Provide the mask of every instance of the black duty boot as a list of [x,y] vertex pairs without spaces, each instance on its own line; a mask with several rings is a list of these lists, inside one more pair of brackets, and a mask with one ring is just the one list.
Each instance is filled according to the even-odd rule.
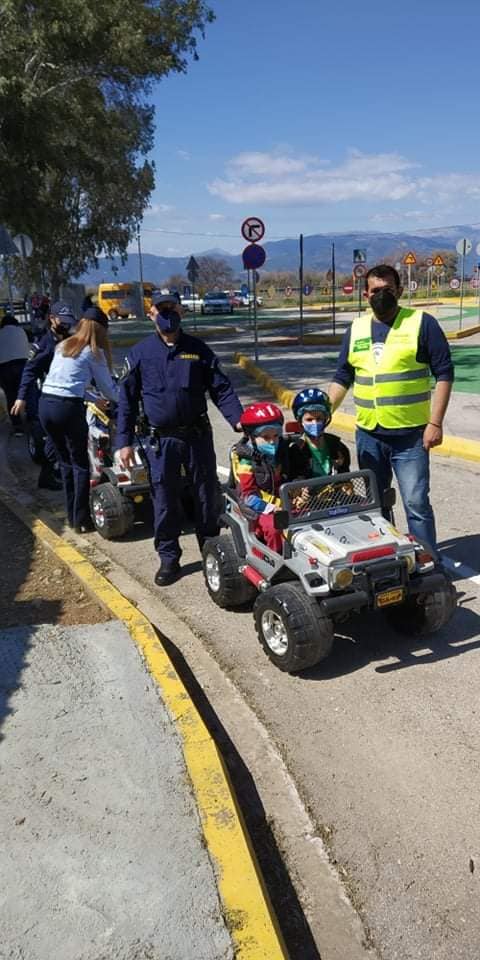
[[62,489],[62,484],[61,480],[57,478],[53,469],[48,464],[41,467],[38,479],[38,488],[42,489],[46,489],[54,491],[58,491]]
[[181,573],[180,563],[175,563],[166,565],[162,563],[155,575],[154,580],[155,584],[159,586],[167,586],[175,582],[180,577]]

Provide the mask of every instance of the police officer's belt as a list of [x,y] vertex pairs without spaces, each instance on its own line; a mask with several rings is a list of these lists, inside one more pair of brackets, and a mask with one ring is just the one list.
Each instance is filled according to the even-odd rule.
[[186,440],[201,436],[211,432],[212,428],[207,414],[203,414],[199,419],[192,424],[187,426],[177,426],[170,428],[151,426],[149,430],[149,436],[157,439],[166,438],[182,439]]

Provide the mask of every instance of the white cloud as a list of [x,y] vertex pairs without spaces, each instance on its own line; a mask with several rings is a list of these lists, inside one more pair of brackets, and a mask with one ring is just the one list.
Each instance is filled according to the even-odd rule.
[[176,153],[178,157],[188,162],[191,158],[191,154],[187,151],[183,149],[177,149]]
[[[418,174],[418,164],[397,153],[364,154],[352,148],[343,163],[336,165],[322,165],[317,158],[309,156],[295,156],[288,152],[281,154],[277,151],[270,153],[240,153],[229,162],[224,177],[217,178],[207,186],[211,194],[233,204],[254,203],[283,206],[360,200],[379,201],[400,201],[410,198],[420,204],[444,203],[455,198],[480,200],[480,175],[448,173],[444,175],[422,176]],[[407,216],[418,217],[418,211],[411,210]]]
[[208,216],[210,221],[222,221],[226,219],[224,215],[219,213],[210,213]]

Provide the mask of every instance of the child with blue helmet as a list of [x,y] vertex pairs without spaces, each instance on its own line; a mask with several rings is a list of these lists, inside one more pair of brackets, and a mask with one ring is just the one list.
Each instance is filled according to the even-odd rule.
[[302,432],[300,437],[292,438],[289,449],[289,465],[291,478],[310,479],[319,476],[326,476],[336,473],[342,473],[350,471],[350,454],[348,448],[336,435],[324,432],[331,420],[331,406],[327,393],[317,388],[305,388],[295,396],[292,406],[292,413],[301,426]]

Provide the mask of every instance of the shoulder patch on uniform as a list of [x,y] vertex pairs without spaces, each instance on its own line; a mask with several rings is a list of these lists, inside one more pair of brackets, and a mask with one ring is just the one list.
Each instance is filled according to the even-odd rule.
[[39,348],[38,344],[32,344],[29,351],[27,358],[27,362],[33,360],[39,352]]

